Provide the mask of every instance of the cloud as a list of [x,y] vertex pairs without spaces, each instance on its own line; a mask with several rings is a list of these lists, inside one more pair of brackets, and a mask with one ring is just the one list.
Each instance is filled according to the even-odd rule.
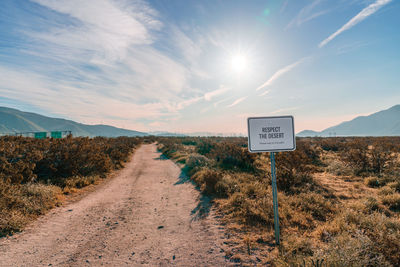
[[377,1],[371,4],[365,8],[349,21],[338,30],[325,39],[319,44],[319,48],[323,47],[324,46],[331,41],[337,36],[343,32],[350,29],[357,24],[365,19],[369,16],[373,14],[377,11],[382,7],[390,3],[393,0],[377,0]]
[[[303,58],[291,64],[284,67],[285,68],[280,69],[273,74],[268,80],[256,89],[256,91],[258,91],[264,88],[269,86],[276,80],[283,75],[291,70],[297,66],[305,60],[305,58]],[[264,95],[268,93],[268,91],[265,92],[260,95]]]
[[217,96],[222,94],[228,91],[228,88],[221,86],[220,89],[215,90],[210,92],[208,92],[204,94],[204,98],[206,101],[210,101]]
[[218,101],[213,104],[214,108],[218,107],[221,103],[225,102],[232,98],[233,97],[229,97],[222,99]]
[[261,94],[258,96],[263,96],[268,94],[269,93],[271,92],[268,90],[265,91]]
[[68,17],[69,21],[62,26],[53,28],[48,32],[30,32],[31,36],[65,48],[73,49],[77,52],[83,53],[87,52],[91,53],[93,58],[109,61],[123,58],[127,49],[132,45],[140,45],[152,43],[153,39],[150,30],[161,28],[162,23],[154,18],[155,12],[144,4],[137,1],[132,2],[136,10],[126,8],[123,2],[115,2],[108,0],[89,0],[85,1],[75,0],[32,0],[41,5]]
[[159,102],[142,104],[136,104],[129,101],[120,100],[103,95],[96,92],[87,90],[83,91],[73,86],[60,84],[56,81],[35,73],[7,69],[0,66],[0,72],[4,75],[0,80],[0,95],[5,95],[9,98],[22,101],[26,101],[35,106],[42,107],[53,112],[52,113],[66,118],[78,120],[83,122],[98,123],[108,123],[121,126],[125,124],[129,127],[134,127],[134,121],[141,118],[156,119],[174,116],[174,111],[166,112],[164,104]]
[[[199,58],[201,50],[194,41],[177,28],[169,39],[176,40],[177,52],[170,54],[170,47],[160,48],[153,43],[160,41],[161,29],[169,28],[161,21],[157,11],[141,0],[89,0],[85,1],[71,0],[30,0],[42,6],[40,16],[31,15],[29,19],[33,24],[41,22],[43,27],[32,27],[20,26],[17,33],[24,36],[24,42],[18,43],[15,60],[24,64],[7,65],[0,62],[0,94],[14,100],[32,105],[59,116],[88,123],[108,123],[133,129],[146,130],[146,126],[153,126],[151,120],[162,121],[171,120],[180,116],[181,110],[206,98],[204,93],[192,88],[191,78],[194,72],[191,65],[186,63],[191,57]],[[223,91],[211,93],[206,97],[212,99]]]
[[288,108],[284,108],[280,109],[270,112],[270,114],[276,114],[289,111],[295,110],[299,108],[300,107],[292,107]]
[[288,29],[297,26],[297,27],[306,22],[312,20],[325,14],[329,12],[329,10],[314,11],[317,6],[323,1],[320,0],[315,0],[310,4],[302,8],[295,18],[292,19],[286,27],[285,29]]
[[196,103],[203,99],[203,97],[195,97],[190,99],[189,99],[181,102],[177,104],[176,109],[179,110],[184,109],[186,107]]
[[244,97],[242,97],[236,100],[231,104],[226,107],[232,107],[240,103],[246,99],[248,97],[246,96]]

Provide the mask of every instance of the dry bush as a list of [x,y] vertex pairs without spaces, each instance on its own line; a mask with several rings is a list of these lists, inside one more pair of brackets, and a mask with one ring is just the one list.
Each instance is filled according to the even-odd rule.
[[269,229],[273,229],[273,220],[272,195],[270,191],[265,190],[265,192],[261,195],[259,195],[255,198],[249,198],[245,193],[241,192],[236,192],[229,197],[228,201],[224,204],[223,209],[230,216],[238,221],[247,225],[258,226],[263,226]]
[[254,165],[255,160],[257,156],[256,154],[250,152],[245,148],[234,143],[223,142],[221,143],[217,143],[213,149],[209,153],[211,158],[214,159],[221,168],[229,170],[234,170],[254,172],[256,169]]
[[333,204],[331,200],[328,200],[319,194],[313,193],[300,193],[299,195],[293,196],[288,199],[289,203],[288,203],[293,209],[302,211],[307,213],[311,215],[314,220],[321,221],[325,221],[329,218],[335,213],[336,209],[335,205]]
[[391,187],[388,185],[387,185],[383,187],[379,190],[378,194],[382,196],[383,195],[389,195],[395,193],[395,189]]
[[214,149],[216,143],[212,141],[209,139],[202,139],[201,141],[197,143],[196,148],[196,152],[202,155],[207,155],[212,151],[210,150]]
[[314,183],[313,179],[311,175],[312,169],[309,164],[310,164],[309,160],[301,150],[297,150],[289,153],[280,153],[276,155],[276,165],[277,185],[279,190],[282,190],[288,193],[294,193],[298,192],[298,189],[307,185]]
[[59,197],[61,190],[58,186],[39,184],[29,184],[31,183],[20,185],[7,183],[0,179],[0,215],[0,237],[19,231],[31,220],[56,205],[60,202]]
[[186,163],[185,168],[186,166],[186,171],[187,171],[189,175],[191,175],[195,173],[204,167],[211,167],[212,163],[212,161],[206,157],[202,155],[198,154],[190,154],[188,157],[188,158],[185,163]]
[[395,147],[390,139],[384,138],[358,138],[356,139],[352,139],[348,144],[348,149],[342,151],[342,156],[343,160],[352,166],[356,175],[364,175],[367,173],[373,173],[381,176],[384,171],[391,169],[395,155],[393,152],[395,151]]
[[[117,138],[75,138],[69,137],[62,139],[44,139],[40,140],[31,138],[5,136],[0,138],[0,211],[2,215],[0,221],[0,232],[2,236],[19,230],[28,222],[52,207],[58,202],[58,197],[62,192],[61,187],[80,188],[93,183],[100,177],[104,177],[106,173],[114,169],[121,168],[135,147],[142,141],[138,138],[121,137]],[[67,192],[72,190],[64,190]]]
[[350,165],[354,170],[354,174],[359,175],[360,175],[368,171],[369,167],[369,159],[367,153],[367,148],[365,147],[360,147],[350,149],[349,151],[343,152],[343,157],[344,161]]
[[234,178],[228,174],[224,174],[221,180],[218,181],[215,185],[215,191],[217,196],[224,198],[228,197],[234,193],[240,191],[240,188]]
[[364,180],[365,185],[369,186],[370,187],[380,187],[384,185],[380,180],[378,177],[366,177]]
[[319,257],[326,258],[328,263],[330,262],[344,266],[349,266],[349,261],[363,264],[353,266],[382,266],[388,266],[388,264],[395,266],[400,266],[400,254],[397,253],[400,251],[400,222],[395,218],[390,218],[379,212],[373,212],[370,214],[366,214],[362,211],[350,210],[346,210],[341,213],[333,221],[317,230],[330,238],[326,240],[328,248],[318,252]]
[[315,248],[310,240],[306,238],[300,237],[288,236],[287,240],[282,240],[282,244],[280,246],[279,256],[274,261],[274,265],[279,266],[307,266],[305,259],[313,256]]
[[317,139],[319,144],[321,148],[325,151],[337,152],[341,150],[345,150],[346,149],[346,145],[348,142],[349,141],[345,139],[347,138],[339,137],[337,138],[327,138]]
[[398,193],[393,193],[391,194],[387,194],[383,196],[382,197],[382,203],[387,206],[389,206],[387,207],[393,211],[400,211],[400,194]]
[[327,171],[335,175],[344,176],[348,176],[352,174],[353,172],[353,171],[348,165],[343,162],[339,160],[333,160],[328,164],[327,169]]
[[[298,138],[296,151],[276,154],[276,164],[282,245],[280,247],[280,254],[276,261],[263,261],[274,265],[291,266],[308,266],[323,261],[324,266],[400,266],[400,246],[399,199],[400,191],[399,160],[395,158],[400,150],[400,138],[360,138],[347,137],[343,138]],[[257,232],[273,237],[273,210],[268,157],[262,154],[248,154],[244,138],[197,138],[195,150],[207,158],[195,156],[191,161],[189,156],[186,162],[192,171],[191,176],[204,192],[221,199],[216,201],[226,220],[236,223],[241,227],[239,232],[245,235]],[[372,187],[382,187],[376,195],[366,195],[348,200],[338,198],[334,189],[330,189],[321,181],[314,180],[312,174],[321,171],[328,171],[337,175],[347,175],[354,174],[364,176],[366,184]],[[173,142],[178,142],[175,150],[184,153],[183,139],[166,140],[168,147],[174,147]],[[241,255],[248,254],[248,249],[244,249]],[[260,245],[260,254],[264,253]],[[321,156],[322,152],[324,156],[322,163]]]
[[212,195],[216,195],[217,193],[216,187],[217,183],[221,181],[223,177],[222,173],[218,171],[209,169],[202,169],[194,174],[193,179],[198,185],[200,185],[201,190],[206,193]]
[[368,236],[361,231],[356,231],[353,233],[344,233],[333,238],[326,249],[317,250],[314,257],[320,259],[324,259],[326,266],[341,266],[345,267],[350,266],[392,266],[376,248],[376,246]]

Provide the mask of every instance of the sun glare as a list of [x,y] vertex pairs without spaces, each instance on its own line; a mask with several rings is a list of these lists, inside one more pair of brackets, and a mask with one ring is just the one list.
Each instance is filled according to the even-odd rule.
[[247,67],[247,60],[245,56],[241,54],[236,54],[238,55],[233,56],[231,60],[231,67],[235,72],[239,72],[240,73],[244,71]]

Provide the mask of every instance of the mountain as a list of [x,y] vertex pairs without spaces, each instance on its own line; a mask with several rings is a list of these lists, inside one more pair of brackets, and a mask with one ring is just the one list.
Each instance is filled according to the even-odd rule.
[[396,105],[388,109],[380,111],[367,116],[361,116],[357,117],[350,121],[344,122],[332,127],[330,127],[320,132],[305,130],[296,135],[301,137],[310,136],[321,136],[325,137],[330,136],[400,136],[400,105]]
[[74,136],[86,136],[90,137],[99,136],[111,137],[124,136],[144,136],[149,135],[146,133],[124,129],[106,125],[88,125],[64,119],[48,117],[34,113],[20,111],[15,109],[4,107],[0,107],[0,132],[9,134],[15,132],[58,131],[63,131],[70,130]]
[[187,136],[187,135],[179,133],[175,133],[159,131],[153,131],[148,133],[151,135],[165,137],[183,137]]

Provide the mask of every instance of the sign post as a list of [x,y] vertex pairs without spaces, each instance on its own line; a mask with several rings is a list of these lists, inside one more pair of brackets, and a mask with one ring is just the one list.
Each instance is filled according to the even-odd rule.
[[275,117],[256,117],[248,118],[248,148],[251,153],[266,152],[270,152],[271,166],[272,189],[273,199],[274,221],[275,238],[276,244],[280,245],[279,228],[279,215],[278,210],[277,187],[276,180],[275,157],[275,152],[284,151],[292,151],[296,149],[294,129],[294,121],[293,116],[279,116]]

